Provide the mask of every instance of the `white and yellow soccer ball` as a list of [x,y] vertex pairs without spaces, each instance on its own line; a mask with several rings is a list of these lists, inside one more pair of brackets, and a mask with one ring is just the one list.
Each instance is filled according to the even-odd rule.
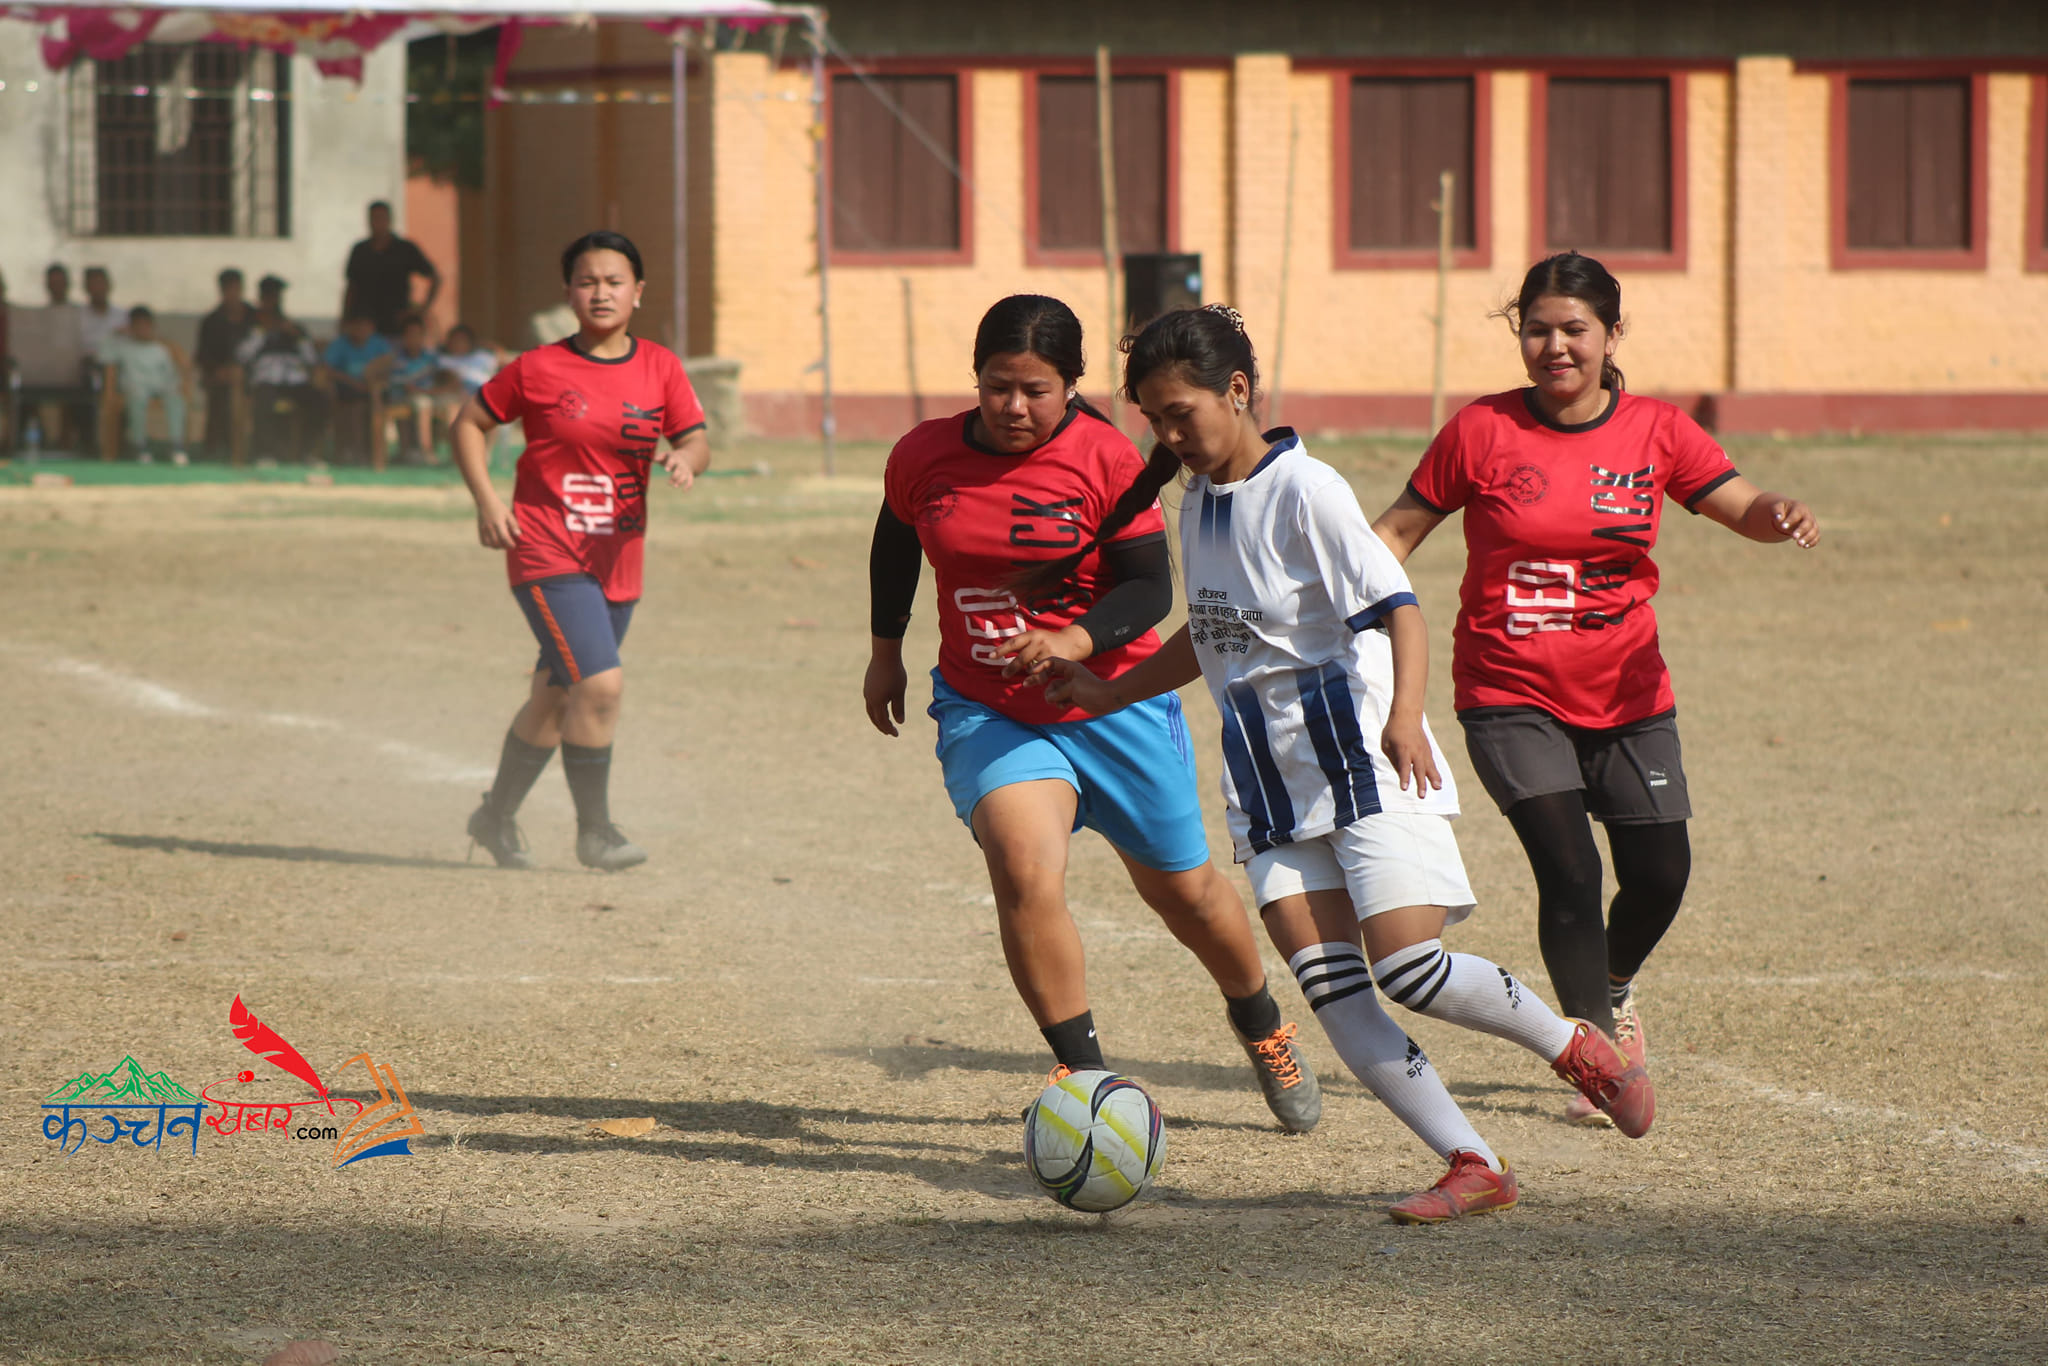
[[1059,1203],[1085,1212],[1107,1212],[1129,1203],[1150,1186],[1163,1166],[1166,1143],[1160,1111],[1149,1095],[1135,1082],[1106,1070],[1074,1072],[1051,1083],[1024,1115],[1023,1153],[1034,1180]]

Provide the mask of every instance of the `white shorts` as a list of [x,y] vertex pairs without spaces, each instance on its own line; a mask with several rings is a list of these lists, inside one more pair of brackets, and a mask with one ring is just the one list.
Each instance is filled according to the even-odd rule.
[[1316,838],[1273,848],[1254,856],[1245,867],[1259,908],[1288,895],[1341,888],[1348,891],[1360,920],[1406,906],[1441,906],[1447,909],[1446,926],[1469,917],[1476,904],[1448,816],[1423,813],[1378,813]]

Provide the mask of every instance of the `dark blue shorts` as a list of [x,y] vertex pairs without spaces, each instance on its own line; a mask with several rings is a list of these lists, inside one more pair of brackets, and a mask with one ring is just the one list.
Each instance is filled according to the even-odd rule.
[[565,688],[584,679],[620,666],[619,647],[625,637],[636,605],[635,601],[613,602],[606,599],[595,576],[566,574],[516,586],[513,590],[541,647],[536,670],[546,670],[553,685]]

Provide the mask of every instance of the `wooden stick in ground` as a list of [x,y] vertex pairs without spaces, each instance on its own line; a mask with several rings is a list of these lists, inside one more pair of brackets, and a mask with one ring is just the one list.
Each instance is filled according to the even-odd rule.
[[1430,419],[1431,436],[1441,429],[1444,419],[1447,340],[1447,287],[1453,252],[1455,177],[1453,170],[1445,169],[1440,173],[1438,198],[1436,204],[1439,220],[1438,260],[1437,266],[1433,380]]
[[1269,382],[1267,421],[1274,427],[1281,426],[1284,399],[1283,370],[1287,307],[1290,285],[1299,124],[1298,113],[1290,105],[1290,129],[1283,198],[1283,217],[1278,276],[1278,295]]
[[[1110,51],[1106,45],[1097,45],[1095,62],[1099,144],[1099,169],[1102,201],[1107,317],[1111,346],[1125,328],[1119,306],[1119,276],[1120,258],[1114,160]],[[1110,416],[1113,424],[1120,426],[1120,400],[1112,377],[1110,396]]]

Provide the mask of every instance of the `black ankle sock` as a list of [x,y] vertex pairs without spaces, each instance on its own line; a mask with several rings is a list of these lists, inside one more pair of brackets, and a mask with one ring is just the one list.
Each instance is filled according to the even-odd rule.
[[576,808],[579,832],[609,828],[608,785],[612,746],[586,747],[565,742],[562,746],[565,773]]
[[1624,1004],[1632,985],[1632,980],[1616,984],[1610,977],[1609,990],[1610,1006],[1618,1012]]
[[1225,997],[1230,1019],[1237,1030],[1245,1039],[1256,1040],[1266,1038],[1282,1026],[1281,1012],[1266,985],[1262,984],[1254,994],[1239,998]]
[[515,812],[547,766],[554,752],[552,747],[539,747],[524,741],[512,730],[508,729],[503,745],[499,767],[488,799],[495,810],[508,816]]
[[1106,1070],[1103,1057],[1092,1020],[1092,1012],[1086,1010],[1073,1018],[1042,1028],[1041,1033],[1055,1054],[1057,1061],[1073,1071]]

